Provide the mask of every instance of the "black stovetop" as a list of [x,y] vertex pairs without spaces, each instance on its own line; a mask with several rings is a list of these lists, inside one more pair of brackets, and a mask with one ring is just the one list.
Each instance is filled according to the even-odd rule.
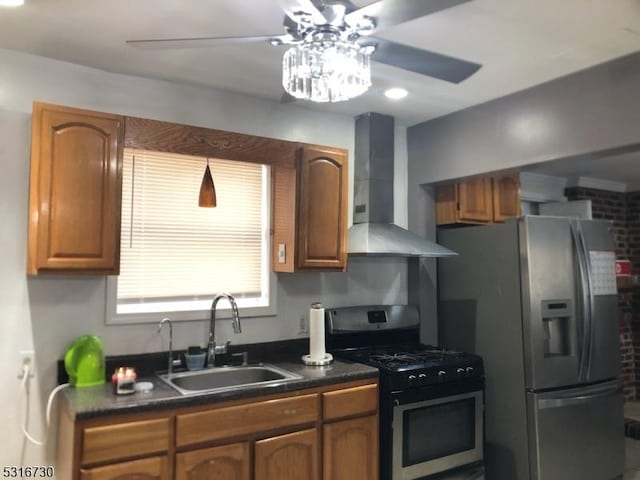
[[441,369],[460,366],[474,366],[481,363],[480,358],[475,355],[446,349],[430,345],[414,344],[401,344],[344,349],[335,353],[344,358],[376,367],[389,374],[419,369],[424,370]]

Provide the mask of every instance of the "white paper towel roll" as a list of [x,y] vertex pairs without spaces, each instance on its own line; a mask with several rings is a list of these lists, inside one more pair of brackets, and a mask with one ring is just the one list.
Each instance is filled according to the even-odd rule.
[[311,305],[309,316],[310,320],[310,335],[309,339],[310,343],[310,351],[309,356],[312,361],[319,361],[325,359],[325,345],[324,322],[325,311],[321,303],[315,303]]

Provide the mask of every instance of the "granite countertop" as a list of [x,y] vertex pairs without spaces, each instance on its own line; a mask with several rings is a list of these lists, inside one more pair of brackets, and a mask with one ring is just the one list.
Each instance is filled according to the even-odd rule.
[[156,377],[140,378],[139,381],[151,381],[154,385],[154,389],[148,392],[117,396],[113,393],[111,384],[82,388],[66,388],[60,392],[61,400],[72,418],[80,419],[189,406],[212,404],[222,401],[255,397],[369,378],[377,378],[379,372],[376,368],[357,363],[336,360],[329,365],[322,367],[306,366],[299,361],[279,361],[267,363],[301,376],[301,379],[287,380],[280,384],[233,389],[229,391],[183,395]]

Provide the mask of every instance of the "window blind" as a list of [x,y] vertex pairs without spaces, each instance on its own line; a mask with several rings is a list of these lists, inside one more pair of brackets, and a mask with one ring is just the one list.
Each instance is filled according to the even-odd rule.
[[217,208],[198,208],[199,189],[207,159],[176,154],[124,149],[121,245],[121,268],[117,283],[118,304],[209,298],[219,292],[229,292],[237,296],[260,296],[263,264],[263,201],[266,188],[262,165],[216,159],[210,159],[209,163],[217,194]]

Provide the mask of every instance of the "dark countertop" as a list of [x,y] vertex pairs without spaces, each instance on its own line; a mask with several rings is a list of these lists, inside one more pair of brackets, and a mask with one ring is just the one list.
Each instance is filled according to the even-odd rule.
[[60,393],[61,400],[72,418],[83,419],[112,415],[211,404],[223,401],[255,397],[322,386],[363,379],[378,377],[378,370],[373,367],[346,361],[336,360],[329,365],[322,367],[314,367],[306,366],[299,361],[277,361],[268,363],[303,377],[300,379],[290,380],[274,385],[249,387],[214,393],[200,393],[189,395],[182,395],[156,377],[140,378],[139,381],[152,381],[155,388],[149,392],[126,395],[114,395],[110,383],[94,387],[76,388],[65,388]]

